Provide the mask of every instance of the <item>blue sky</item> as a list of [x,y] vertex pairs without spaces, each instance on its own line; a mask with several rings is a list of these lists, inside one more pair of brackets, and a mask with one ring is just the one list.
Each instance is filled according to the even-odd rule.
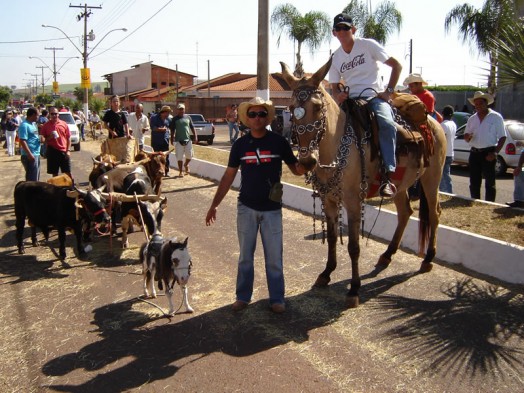
[[[166,0],[109,0],[96,3],[88,2],[91,6],[101,6],[103,9],[93,9],[88,21],[88,31],[93,30],[96,36],[87,52],[92,51],[88,63],[93,81],[102,81],[104,74],[128,69],[133,65],[149,61],[184,72],[196,75],[203,80],[208,77],[208,60],[211,78],[230,72],[238,72],[256,74],[258,0],[198,0],[188,1]],[[79,52],[58,30],[40,27],[44,24],[58,27],[71,37],[76,46],[82,50],[83,21],[77,22],[76,17],[82,9],[69,7],[70,0],[48,0],[35,2],[11,1],[8,7],[4,7],[0,33],[0,85],[26,86],[36,74],[41,84],[41,66],[53,68],[53,51],[43,48],[62,47],[56,53],[56,69],[65,63],[58,76],[59,83],[77,83],[80,79],[81,58],[66,60],[70,57],[80,56]],[[413,39],[413,72],[422,72],[424,78],[431,84],[485,84],[484,70],[487,61],[470,50],[469,46],[460,42],[456,28],[446,35],[443,28],[445,15],[455,6],[463,3],[453,0],[396,0],[395,4],[404,17],[401,33],[392,35],[386,46],[389,53],[400,61],[404,67],[400,82],[407,76],[409,68],[408,48],[409,40]],[[324,11],[331,19],[345,7],[349,1],[292,0],[288,1],[269,0],[270,13],[278,4],[291,3],[303,14],[311,10]],[[294,67],[294,45],[284,37],[277,48],[277,35],[270,35],[270,72],[280,71],[279,60]],[[306,72],[314,72],[327,61],[330,52],[338,48],[338,42],[334,37],[325,43],[312,55],[307,47],[301,49]],[[52,72],[44,67],[44,81],[52,82]],[[467,2],[477,8],[482,7],[483,1],[477,0]],[[111,29],[127,28],[127,32],[113,31],[101,40]],[[372,7],[380,3],[376,0],[371,0]],[[29,55],[40,59],[29,59]]]

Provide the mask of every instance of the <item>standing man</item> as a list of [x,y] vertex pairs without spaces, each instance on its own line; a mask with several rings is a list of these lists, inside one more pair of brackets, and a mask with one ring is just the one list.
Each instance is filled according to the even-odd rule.
[[26,173],[25,180],[28,181],[38,181],[40,174],[40,139],[37,127],[35,123],[38,118],[38,109],[31,107],[27,109],[26,118],[19,127],[18,132],[20,144],[21,156],[21,161]]
[[10,157],[15,155],[15,148],[16,132],[19,125],[14,115],[14,111],[11,109],[7,109],[2,117],[1,124],[2,129],[6,137],[6,141],[7,153]]
[[520,155],[518,163],[516,167],[513,171],[514,181],[514,202],[505,202],[509,207],[518,208],[524,208],[524,171],[522,170],[524,165],[524,149]]
[[111,109],[107,111],[104,115],[102,120],[103,120],[108,130],[108,135],[109,139],[120,137],[126,137],[130,138],[130,136],[127,119],[124,113],[120,109],[120,100],[117,95],[113,95],[110,100]]
[[[396,127],[394,121],[394,117],[391,106],[388,102],[398,81],[402,68],[401,64],[397,60],[386,53],[385,48],[373,39],[358,38],[354,36],[356,29],[349,15],[343,13],[334,17],[333,34],[339,41],[341,45],[333,54],[331,67],[329,73],[329,80],[335,100],[340,104],[349,97],[363,97],[369,101],[368,106],[376,116],[379,128],[379,142],[384,166],[382,180],[379,190],[381,197],[393,197],[397,190],[390,180],[390,174],[395,172],[396,166],[395,154],[396,140]],[[383,63],[392,68],[386,90],[379,93],[381,89],[378,73],[379,68],[379,63]],[[346,88],[340,92],[339,85],[342,78]]]
[[470,190],[471,198],[480,199],[480,192],[483,175],[485,180],[485,200],[494,202],[496,197],[496,192],[495,179],[496,175],[495,168],[498,153],[503,146],[506,139],[506,132],[502,116],[498,113],[487,107],[494,103],[494,98],[490,94],[477,91],[472,98],[467,99],[475,107],[476,113],[468,119],[464,136],[465,141],[469,143],[471,147],[469,159],[470,183]]
[[444,107],[442,112],[443,116],[443,121],[441,124],[445,134],[447,143],[446,156],[445,163],[443,168],[443,172],[439,188],[440,192],[453,193],[452,184],[452,180],[450,172],[451,165],[453,161],[454,155],[454,141],[457,128],[456,124],[452,119],[453,114],[454,110],[452,106],[449,105]]
[[429,84],[422,78],[420,74],[416,73],[412,73],[404,80],[403,85],[408,87],[412,95],[417,96],[424,104],[426,108],[427,113],[435,119],[440,123],[444,120],[436,110],[435,112],[435,99],[433,94],[429,91],[423,87]]
[[71,172],[71,167],[70,150],[71,144],[69,127],[64,121],[60,120],[58,115],[59,111],[56,107],[50,107],[49,112],[50,119],[41,127],[41,134],[47,145],[46,153],[47,159],[47,173],[57,177],[59,171],[68,175],[73,180]]
[[[169,150],[170,132],[170,125],[171,121],[169,117],[171,112],[171,108],[167,105],[164,105],[158,114],[152,116],[150,124],[152,132],[151,135],[151,144],[154,151],[160,151],[164,152]],[[170,165],[169,160],[169,154],[166,154],[166,163],[165,176],[167,177],[169,174]]]
[[245,309],[251,300],[254,280],[254,256],[258,232],[260,231],[264,252],[266,274],[269,293],[269,304],[272,311],[276,313],[285,312],[285,290],[283,268],[283,243],[282,220],[281,187],[282,160],[286,163],[293,174],[302,175],[306,171],[297,161],[288,142],[281,136],[266,129],[275,116],[275,109],[271,101],[256,97],[250,101],[241,103],[239,107],[239,119],[251,129],[251,133],[238,139],[231,148],[228,164],[206,216],[206,226],[210,225],[216,221],[217,208],[229,190],[240,166],[241,174],[241,184],[237,207],[237,231],[240,250],[236,286],[236,300],[232,306],[233,312]]
[[150,126],[148,118],[143,113],[143,104],[136,104],[135,112],[130,114],[128,119],[129,123],[129,127],[134,137],[138,142],[139,150],[143,150],[144,142],[144,133],[150,130]]
[[[233,104],[227,112],[226,117],[227,122],[229,127],[229,138],[231,145],[235,142],[238,137],[239,133],[238,118],[238,109],[236,104]],[[235,129],[235,133],[233,137],[233,132]]]
[[177,115],[173,118],[170,126],[171,132],[171,141],[175,146],[175,152],[177,160],[179,172],[179,177],[183,176],[182,168],[184,156],[185,154],[185,162],[184,164],[185,174],[189,174],[189,164],[194,153],[191,138],[191,131],[194,135],[194,142],[198,144],[198,136],[190,116],[185,114],[185,105],[181,103],[177,105]]

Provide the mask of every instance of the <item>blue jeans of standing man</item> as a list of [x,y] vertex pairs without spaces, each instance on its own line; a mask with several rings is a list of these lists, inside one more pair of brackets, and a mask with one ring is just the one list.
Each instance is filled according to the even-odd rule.
[[514,195],[514,201],[517,201],[524,202],[524,171],[521,171],[519,175],[514,177],[514,192],[513,197]]
[[394,172],[396,168],[395,152],[396,144],[396,129],[393,111],[389,103],[377,97],[375,97],[369,101],[369,108],[373,111],[376,116],[379,130],[379,140],[380,148],[384,163],[384,167],[387,172]]
[[37,181],[39,180],[40,170],[40,157],[39,155],[35,156],[35,160],[31,162],[29,160],[26,154],[21,156],[21,161],[24,167],[26,174],[26,178],[25,176],[26,181]]
[[[229,135],[230,143],[233,143],[237,139],[239,134],[239,130],[238,123],[234,122],[228,122],[229,130]],[[235,134],[233,138],[233,130],[235,130]]]
[[266,275],[270,305],[277,303],[284,304],[284,298],[285,288],[283,270],[283,239],[282,210],[261,211],[253,210],[238,201],[237,212],[237,231],[240,249],[238,264],[236,291],[237,300],[249,303],[252,297],[254,280],[254,257],[258,232],[260,231],[264,254]]
[[452,180],[450,172],[451,164],[454,158],[450,156],[446,156],[445,163],[443,168],[443,172],[441,180],[439,187],[440,192],[453,193],[452,188]]

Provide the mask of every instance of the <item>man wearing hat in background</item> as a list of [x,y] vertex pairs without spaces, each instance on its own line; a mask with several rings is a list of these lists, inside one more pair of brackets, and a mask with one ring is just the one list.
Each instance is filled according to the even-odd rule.
[[282,170],[282,160],[286,163],[293,174],[299,176],[305,173],[305,169],[299,163],[286,139],[266,129],[275,116],[275,109],[271,101],[256,97],[250,101],[241,103],[238,110],[240,121],[251,129],[250,133],[238,139],[231,148],[228,164],[206,216],[206,226],[210,225],[216,221],[217,208],[231,187],[239,168],[241,172],[241,183],[237,208],[237,231],[240,249],[236,285],[236,300],[232,306],[233,311],[240,311],[246,308],[251,301],[254,279],[254,256],[258,232],[260,231],[264,252],[266,276],[269,293],[269,307],[275,313],[285,312],[283,261],[282,206],[281,200],[282,190],[280,181]]
[[[349,97],[355,98],[360,97],[365,98],[369,101],[368,106],[376,116],[379,128],[379,144],[384,166],[382,182],[379,189],[380,195],[384,197],[394,197],[396,190],[390,179],[390,174],[395,172],[396,166],[395,154],[396,140],[396,129],[392,108],[388,102],[398,81],[402,68],[401,64],[394,58],[387,54],[384,47],[374,40],[355,37],[356,28],[353,24],[352,19],[349,15],[341,13],[334,18],[333,29],[333,34],[339,41],[341,45],[333,54],[331,67],[329,73],[329,81],[331,85],[334,98],[340,104]],[[382,89],[378,74],[379,68],[379,62],[391,67],[391,73],[385,91],[381,91]],[[340,91],[339,84],[342,78],[346,88]],[[349,88],[349,92],[345,89]]]
[[480,199],[480,191],[483,175],[485,180],[485,200],[494,202],[496,197],[495,177],[496,177],[495,167],[498,153],[505,143],[506,137],[506,133],[502,116],[497,112],[487,107],[494,103],[494,98],[490,94],[477,91],[468,101],[474,106],[476,113],[468,119],[464,136],[465,141],[469,143],[471,147],[469,159],[470,183],[470,190],[471,198]]
[[434,118],[435,118],[440,124],[443,120],[442,116],[435,110],[435,99],[433,94],[429,91],[423,87],[429,84],[422,78],[420,74],[416,73],[412,73],[404,80],[403,85],[409,87],[410,93],[418,97],[424,104],[426,108],[427,113]]
[[[181,178],[184,174],[181,167],[184,165],[185,175],[190,173],[189,164],[194,154],[191,136],[192,132],[194,135],[194,142],[198,144],[198,136],[195,128],[189,115],[185,114],[185,106],[182,102],[177,105],[177,115],[172,120],[170,125],[171,133],[171,141],[175,148],[175,152],[179,171],[179,175]],[[185,155],[185,164],[183,161]]]
[[[151,146],[155,152],[159,151],[164,152],[169,150],[170,132],[170,120],[169,116],[171,112],[171,108],[167,105],[164,105],[158,114],[152,116],[150,123],[151,131]],[[169,162],[169,153],[166,156],[166,163],[165,176],[167,177],[169,174],[170,165]]]

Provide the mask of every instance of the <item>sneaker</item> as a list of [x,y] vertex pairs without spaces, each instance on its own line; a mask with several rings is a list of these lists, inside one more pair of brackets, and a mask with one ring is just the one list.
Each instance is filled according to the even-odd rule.
[[281,303],[275,303],[270,306],[272,312],[279,314],[284,313],[285,311],[285,305]]
[[524,201],[515,201],[513,202],[506,202],[506,204],[508,207],[515,208],[524,208]]
[[231,309],[235,312],[241,311],[248,307],[248,303],[245,302],[240,300],[238,300],[233,303]]

